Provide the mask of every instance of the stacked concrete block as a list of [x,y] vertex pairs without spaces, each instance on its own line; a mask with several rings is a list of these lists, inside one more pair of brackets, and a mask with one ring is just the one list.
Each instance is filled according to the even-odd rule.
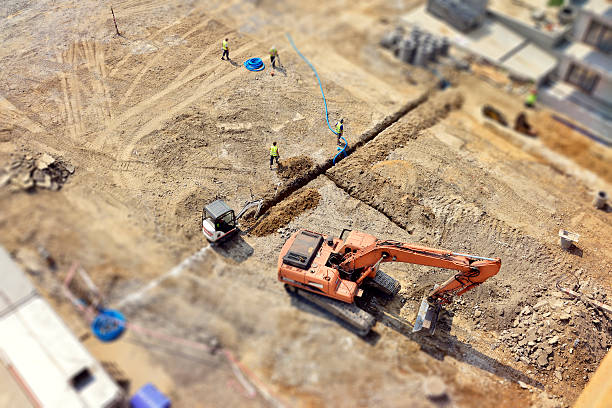
[[405,33],[403,29],[399,28],[385,35],[381,41],[381,45],[392,50],[397,57],[404,62],[415,65],[423,66],[430,62],[436,62],[441,56],[448,56],[450,44],[447,38],[442,38],[436,37],[415,27],[409,33]]

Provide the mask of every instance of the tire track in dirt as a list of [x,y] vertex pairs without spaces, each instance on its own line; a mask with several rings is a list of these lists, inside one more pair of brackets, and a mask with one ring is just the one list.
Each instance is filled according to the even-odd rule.
[[107,126],[112,118],[110,93],[105,82],[106,72],[103,50],[95,41],[84,40],[82,44],[83,49],[87,66],[89,70],[93,75],[92,83],[95,93],[94,97],[99,96],[104,102],[102,106],[98,106],[101,118]]
[[[78,89],[73,88],[79,84],[74,80],[75,74],[63,72],[59,74],[60,78],[60,82],[63,94],[63,105],[59,106],[61,112],[62,112],[67,124],[67,135],[74,140],[76,140],[78,134],[83,130],[79,108],[80,106],[76,99],[75,92],[78,93]],[[57,52],[57,62],[61,64],[70,64],[74,68],[74,43],[66,52]]]
[[[84,40],[72,44],[66,51],[56,53],[57,63],[70,65],[72,69],[68,72],[59,73],[60,86],[62,93],[62,101],[58,105],[59,110],[65,121],[66,127],[66,134],[73,140],[82,142],[81,138],[86,132],[90,132],[98,126],[108,125],[112,119],[110,91],[106,82],[107,74],[103,50],[95,40]],[[91,125],[95,126],[91,130]]]
[[[155,115],[153,107],[159,108],[158,101],[176,91],[185,94],[190,93],[183,89],[185,85],[203,75],[210,74],[212,76],[223,63],[217,62],[210,67],[210,64],[203,66],[199,64],[199,61],[193,61],[174,79],[164,88],[149,98],[135,105],[113,119],[105,130],[99,134],[93,143],[91,148],[98,149],[103,149],[105,145],[109,143],[109,138],[114,137],[110,142],[118,142],[118,135],[114,134],[118,127],[129,119],[146,111],[152,111],[151,115]],[[233,52],[239,57],[255,48],[257,44],[249,43]],[[216,46],[211,46],[208,50],[216,49]],[[168,115],[164,115],[165,120],[169,118]],[[233,71],[239,72],[239,68]],[[196,100],[193,97],[189,100]]]
[[45,129],[38,123],[29,118],[25,113],[18,109],[10,102],[0,95],[0,122],[4,126],[9,125],[20,126],[34,133],[41,132]]
[[[163,49],[147,62],[143,68],[136,76],[119,102],[119,105],[124,105],[127,100],[134,90],[139,83],[142,78],[150,69],[154,65],[169,51],[174,47],[170,45]],[[185,40],[187,38],[192,34],[198,31],[212,20],[211,18],[208,18],[203,21],[179,37],[181,41]]]
[[242,70],[236,69],[217,77],[209,80],[213,75],[211,74],[206,80],[201,82],[199,86],[186,98],[179,103],[165,110],[163,114],[156,116],[139,129],[131,138],[117,157],[121,160],[129,160],[133,149],[141,139],[162,125],[166,121],[177,115],[178,113],[204,96],[209,92],[221,86],[226,84],[233,79],[245,73]]

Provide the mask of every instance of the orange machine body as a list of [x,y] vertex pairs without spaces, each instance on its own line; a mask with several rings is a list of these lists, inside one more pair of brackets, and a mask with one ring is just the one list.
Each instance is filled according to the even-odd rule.
[[462,294],[498,273],[502,261],[498,258],[485,258],[388,240],[380,240],[369,234],[357,231],[351,231],[345,240],[305,230],[300,230],[292,235],[286,242],[281,250],[278,262],[278,279],[283,283],[349,303],[353,303],[361,284],[367,278],[374,278],[378,271],[379,265],[384,262],[402,262],[456,270],[456,274],[430,292],[427,298],[431,304],[441,304],[450,302],[453,296]]

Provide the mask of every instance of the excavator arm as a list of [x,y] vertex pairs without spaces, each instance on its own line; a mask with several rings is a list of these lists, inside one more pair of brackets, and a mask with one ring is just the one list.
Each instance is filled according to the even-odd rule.
[[[424,327],[429,328],[431,335],[435,330],[437,317],[442,304],[450,303],[454,296],[459,296],[472,289],[491,277],[497,274],[501,266],[501,258],[489,258],[457,253],[388,240],[375,240],[374,242],[359,249],[349,243],[343,249],[345,255],[337,267],[341,270],[360,275],[357,280],[358,285],[367,277],[374,278],[381,263],[386,262],[398,262],[416,264],[455,270],[459,271],[441,285],[437,285],[423,298],[413,331],[419,331]],[[367,242],[368,235],[360,237],[361,243]]]
[[354,252],[349,252],[339,266],[340,270],[357,271],[360,275],[358,283],[366,277],[372,277],[376,274],[379,264],[385,262],[398,262],[416,264],[455,270],[459,272],[429,293],[427,297],[429,304],[439,304],[449,303],[454,295],[461,295],[498,273],[501,266],[501,259],[480,257],[424,247],[410,244],[387,240],[378,240],[373,244]]

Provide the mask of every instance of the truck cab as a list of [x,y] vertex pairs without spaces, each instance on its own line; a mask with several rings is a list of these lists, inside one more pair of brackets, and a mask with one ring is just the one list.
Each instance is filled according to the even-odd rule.
[[202,213],[202,232],[209,242],[214,243],[227,237],[237,230],[236,217],[234,212],[224,201],[219,199],[205,206]]

